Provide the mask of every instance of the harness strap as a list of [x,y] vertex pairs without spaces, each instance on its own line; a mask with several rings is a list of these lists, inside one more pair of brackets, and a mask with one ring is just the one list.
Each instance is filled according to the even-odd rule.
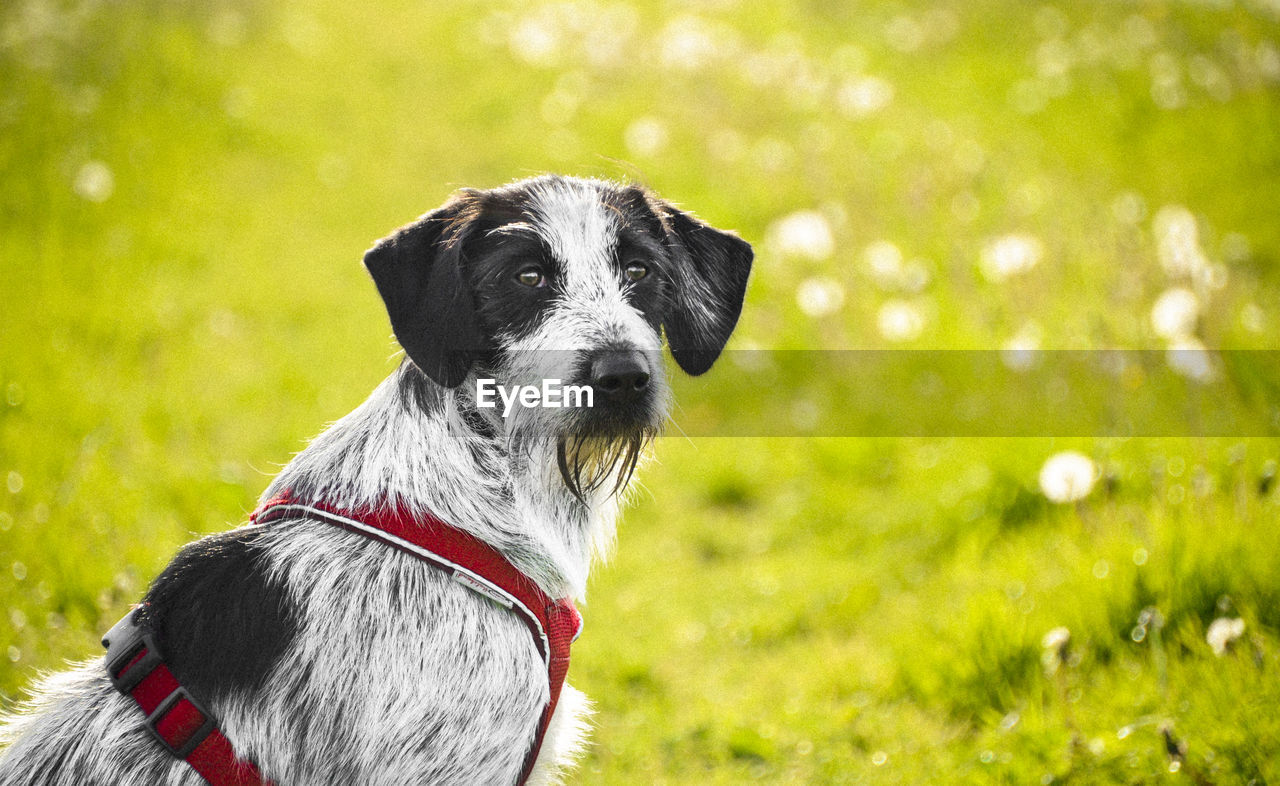
[[[563,687],[569,664],[571,644],[582,631],[582,619],[569,599],[554,600],[489,544],[434,517],[387,509],[348,511],[317,502],[300,503],[285,495],[269,500],[250,517],[252,524],[264,524],[287,518],[303,518],[324,522],[368,537],[409,554],[450,575],[455,581],[517,614],[528,627],[547,670],[549,695],[517,783],[524,785],[533,769]],[[146,727],[173,756],[186,760],[211,786],[272,786],[252,763],[237,758],[228,739],[220,732],[216,720],[178,681],[166,665],[150,631],[138,625],[133,610],[111,629],[103,639],[108,673],[116,689],[134,699],[146,715]]]
[[106,664],[111,683],[118,691],[134,700],[146,716],[146,728],[173,756],[184,760],[212,786],[271,786],[271,782],[264,779],[254,764],[238,758],[230,742],[221,732],[213,715],[182,687],[163,660],[150,632],[137,624],[136,617],[138,610],[134,609],[115,625],[102,640],[107,649]]
[[286,518],[305,518],[320,521],[369,537],[411,555],[440,570],[464,586],[515,613],[527,625],[547,670],[549,695],[517,784],[525,783],[535,763],[563,687],[570,660],[570,646],[582,630],[582,620],[570,599],[552,599],[532,580],[487,543],[428,514],[424,515],[393,508],[347,510],[319,502],[296,502],[286,493],[265,502],[250,518],[258,525]]

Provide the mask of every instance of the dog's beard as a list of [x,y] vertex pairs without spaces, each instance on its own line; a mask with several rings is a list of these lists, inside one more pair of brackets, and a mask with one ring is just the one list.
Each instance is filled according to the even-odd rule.
[[656,427],[637,427],[622,434],[605,436],[597,434],[570,434],[560,437],[557,443],[557,461],[562,479],[569,491],[580,501],[587,505],[586,496],[612,483],[607,494],[616,495],[623,491],[631,479],[644,450],[657,434]]

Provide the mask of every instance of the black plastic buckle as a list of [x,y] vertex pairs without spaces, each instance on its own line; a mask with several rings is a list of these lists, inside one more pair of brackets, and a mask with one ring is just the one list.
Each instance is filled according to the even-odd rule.
[[[150,630],[138,624],[136,617],[138,610],[134,609],[113,626],[101,640],[107,651],[105,659],[109,678],[117,691],[131,697],[133,689],[164,662]],[[147,730],[175,757],[184,759],[218,727],[213,716],[182,687],[178,686],[144,719]],[[203,717],[202,725],[179,746],[174,746],[159,732],[158,727],[165,717],[184,699]],[[144,650],[146,654],[131,666],[129,664]]]
[[[161,663],[162,659],[151,633],[137,624],[135,616],[138,610],[134,609],[113,626],[101,640],[107,651],[105,658],[108,675],[114,688],[126,696]],[[126,670],[130,663],[144,648],[146,653],[143,658]]]
[[[146,728],[175,757],[184,759],[216,729],[217,725],[211,714],[188,693],[185,688],[179,686],[162,701],[146,718]],[[190,735],[182,745],[175,747],[159,732],[158,725],[177,704],[185,698],[204,719],[200,727]]]

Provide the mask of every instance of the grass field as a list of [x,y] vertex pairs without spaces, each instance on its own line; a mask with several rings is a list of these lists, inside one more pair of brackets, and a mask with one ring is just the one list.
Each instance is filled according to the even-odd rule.
[[[1280,6],[1273,0],[1102,2],[610,2],[300,3],[14,0],[0,6],[0,695],[10,702],[39,670],[98,653],[97,639],[186,540],[240,523],[273,472],[324,424],[353,408],[394,364],[386,316],[358,260],[371,241],[442,201],[451,189],[551,171],[639,180],[757,245],[757,265],[735,348],[764,350],[1143,349],[1280,349]],[[953,433],[853,438],[828,436],[663,438],[621,529],[617,556],[594,574],[570,680],[598,701],[596,742],[574,783],[1280,783],[1280,541],[1275,386],[1236,401],[1272,427],[1213,437],[1018,437]],[[1101,478],[1082,500],[1054,504],[1041,489],[1041,467],[1065,449],[1087,455]],[[684,405],[735,405],[727,367],[681,387]],[[1217,655],[1206,636],[1216,619],[1244,621],[1226,636]],[[1187,388],[1222,392],[1222,371]],[[816,378],[805,389],[836,391],[845,381]]]

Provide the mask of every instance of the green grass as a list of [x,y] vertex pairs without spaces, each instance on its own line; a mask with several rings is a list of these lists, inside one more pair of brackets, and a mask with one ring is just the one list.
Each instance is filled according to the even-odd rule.
[[[241,522],[272,473],[322,425],[351,409],[393,365],[385,315],[357,260],[372,240],[437,204],[457,185],[489,186],[543,170],[637,179],[757,244],[758,264],[735,346],[790,349],[995,348],[1026,332],[1044,348],[1163,347],[1148,314],[1166,287],[1190,286],[1205,305],[1194,334],[1209,347],[1275,349],[1280,291],[1280,20],[1267,3],[814,3],[570,5],[452,3],[112,4],[17,0],[0,8],[0,589],[0,695],[12,700],[38,671],[99,653],[98,638],[186,540]],[[670,438],[661,440],[611,563],[595,573],[571,680],[598,701],[598,732],[577,783],[885,782],[1280,783],[1280,501],[1272,481],[1280,444],[1275,438]],[[1170,204],[1191,210],[1212,278],[1189,282],[1162,269],[1155,215]],[[1065,448],[1089,454],[1109,478],[1082,502],[1054,506],[1037,489],[1044,459]],[[835,252],[817,260],[785,253],[773,240],[775,221],[798,210],[819,210],[833,229]],[[1035,236],[1044,250],[1037,266],[999,282],[982,275],[982,249],[1009,232]],[[911,286],[873,275],[863,250],[886,239],[928,275]],[[892,86],[892,100],[861,117],[840,109],[840,87],[870,74]],[[691,418],[711,401],[732,401],[729,366],[681,387]],[[877,327],[881,307],[894,299],[921,315],[918,336],[894,343]],[[844,293],[840,309],[816,317],[798,307],[796,289],[813,280]],[[1204,631],[1219,616],[1244,618],[1247,632],[1223,657],[1211,653]],[[1050,674],[1040,641],[1055,626],[1071,631],[1064,661]],[[840,380],[807,379],[806,394],[840,398]],[[1275,412],[1274,386],[1250,400],[1262,419]],[[696,63],[668,57],[682,42],[703,53]],[[112,188],[92,183],[93,161],[108,167]],[[662,144],[644,146],[644,119]]]

